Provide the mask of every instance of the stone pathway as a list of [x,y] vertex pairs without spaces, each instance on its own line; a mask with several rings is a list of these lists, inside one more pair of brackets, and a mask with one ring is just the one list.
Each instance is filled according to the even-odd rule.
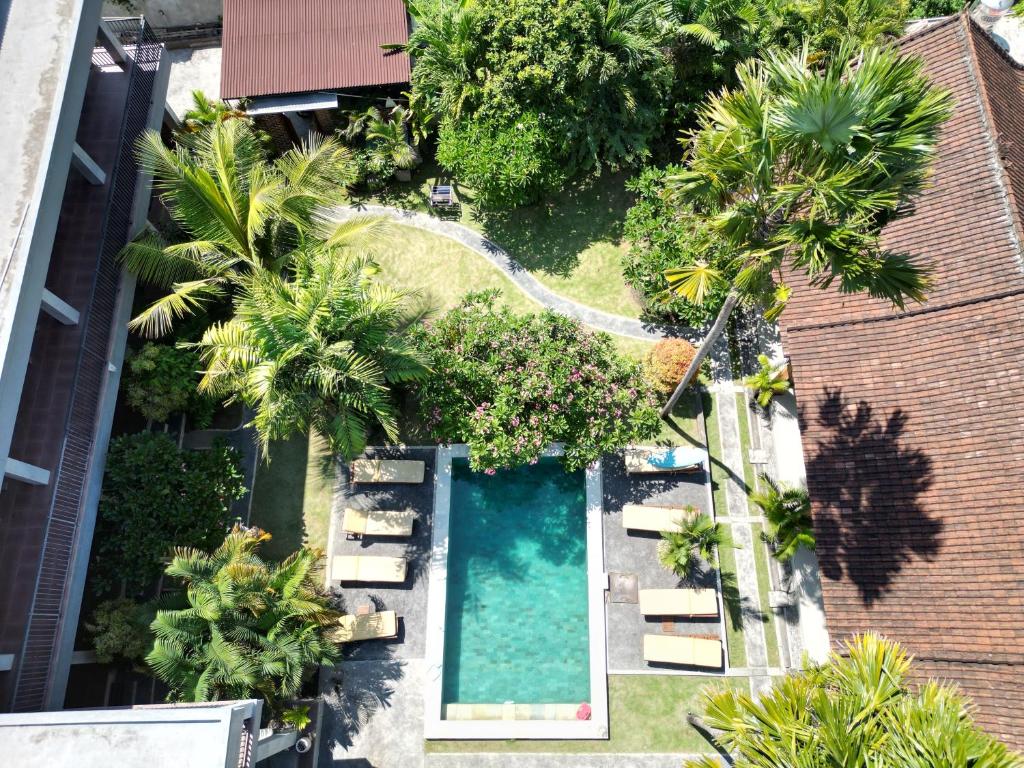
[[654,342],[667,337],[683,337],[695,342],[700,334],[690,327],[651,323],[594,309],[565,297],[546,287],[516,261],[502,248],[479,233],[459,223],[435,218],[426,213],[376,205],[361,205],[357,207],[342,207],[337,209],[340,219],[365,214],[387,217],[400,223],[454,240],[477,253],[498,268],[523,291],[537,302],[555,311],[575,318],[588,326],[613,334]]
[[677,754],[587,754],[525,753],[434,753],[426,755],[425,768],[678,768],[686,759],[697,759],[699,755]]
[[[736,546],[737,587],[744,616],[761,610],[760,595],[753,549],[755,542],[751,524],[746,521],[750,516],[746,494],[743,485],[743,460],[739,421],[730,361],[727,335],[723,334],[712,351],[714,375],[713,391],[718,395],[716,408],[721,446],[720,460],[725,466],[728,474],[725,485],[726,504],[733,542]],[[770,687],[765,626],[760,620],[744,620],[743,633],[747,662],[751,672],[751,691],[755,694]]]

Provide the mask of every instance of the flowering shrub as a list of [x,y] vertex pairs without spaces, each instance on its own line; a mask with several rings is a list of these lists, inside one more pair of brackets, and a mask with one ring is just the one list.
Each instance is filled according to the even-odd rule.
[[694,345],[684,339],[676,338],[668,338],[657,342],[648,354],[646,361],[648,376],[656,390],[662,393],[671,393],[678,384],[696,355],[697,351]]
[[536,461],[549,443],[565,442],[565,463],[568,469],[579,469],[610,451],[630,443],[654,438],[660,427],[653,396],[642,375],[642,367],[617,355],[607,334],[587,332],[578,321],[550,312],[520,316],[494,306],[497,291],[466,295],[462,304],[419,333],[418,342],[431,359],[433,375],[421,391],[420,405],[423,418],[437,441],[469,443],[472,469],[489,472]]

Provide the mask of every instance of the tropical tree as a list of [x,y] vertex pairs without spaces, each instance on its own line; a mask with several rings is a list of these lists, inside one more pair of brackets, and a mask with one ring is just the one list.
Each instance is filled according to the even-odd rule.
[[[781,278],[783,266],[806,275],[812,285],[824,289],[836,284],[841,292],[864,292],[903,308],[907,301],[924,301],[928,272],[905,255],[883,249],[880,230],[902,212],[902,206],[922,189],[934,156],[939,128],[952,112],[950,94],[931,85],[918,58],[904,57],[892,49],[867,48],[855,59],[846,47],[819,70],[810,66],[806,48],[799,54],[770,52],[763,61],[746,62],[737,69],[737,86],[712,97],[699,114],[699,125],[688,139],[686,169],[669,180],[671,196],[694,207],[734,253],[735,277],[717,319],[683,380],[661,413],[667,415],[725,327],[728,317],[740,301],[766,306],[765,318],[775,320],[785,307],[790,291]],[[670,288],[697,304],[725,279],[720,269],[699,261],[666,273]]]
[[[259,269],[281,272],[289,263],[295,248],[305,240],[319,208],[337,202],[356,175],[351,154],[334,139],[316,139],[269,162],[253,129],[246,120],[218,120],[198,132],[179,137],[178,149],[168,148],[155,130],[140,136],[138,151],[141,166],[154,176],[154,185],[185,239],[170,244],[152,230],[130,244],[120,253],[125,266],[143,281],[170,291],[133,320],[130,326],[151,337],[167,333],[175,320],[193,314],[210,302],[226,299],[236,290],[239,279]],[[377,225],[370,219],[349,221],[326,235],[336,243],[346,239],[351,245],[377,233]]]
[[706,514],[692,515],[693,507],[681,512],[682,518],[679,531],[662,531],[658,549],[659,562],[666,568],[682,578],[689,578],[701,561],[710,562],[713,558],[717,548],[725,544],[726,536],[719,523],[715,522]]
[[324,552],[314,549],[300,549],[280,563],[267,563],[258,556],[258,547],[270,534],[236,527],[212,553],[186,548],[177,549],[165,575],[182,583],[182,608],[159,610],[151,626],[156,641],[145,660],[156,676],[170,688],[169,700],[195,702],[263,697],[273,709],[284,700],[298,696],[303,683],[318,665],[335,663],[339,656],[338,648],[325,634],[338,618],[322,588]]
[[811,61],[819,61],[843,50],[846,45],[861,47],[880,44],[899,37],[904,33],[908,12],[908,0],[773,0],[769,13],[774,17],[771,26],[775,42],[794,51],[807,42]]
[[193,90],[192,95],[193,105],[183,116],[184,131],[191,132],[199,131],[217,122],[233,119],[243,119],[247,117],[245,111],[234,109],[224,101],[209,99],[202,90]]
[[[777,768],[785,766],[808,768],[895,766],[902,768],[1021,768],[1022,758],[979,728],[972,719],[970,702],[955,686],[931,681],[919,686],[910,684],[911,659],[898,644],[868,633],[846,642],[844,655],[833,654],[825,665],[789,675],[756,697],[733,687],[703,693],[704,717],[700,725],[714,729],[719,746],[732,755],[734,768]],[[685,762],[686,768],[718,768],[719,759],[708,756]]]
[[743,385],[754,391],[756,401],[761,408],[767,408],[776,395],[784,394],[790,390],[791,386],[785,375],[786,366],[784,363],[780,365],[773,364],[766,354],[758,354],[759,369],[756,373],[744,378]]
[[765,517],[767,523],[764,538],[773,545],[773,556],[780,561],[789,560],[801,545],[812,550],[815,546],[815,538],[812,521],[810,498],[807,490],[802,487],[790,487],[782,485],[765,472],[758,476],[763,489],[750,494],[750,501],[757,506]]
[[375,114],[369,118],[366,128],[366,136],[371,162],[378,167],[406,170],[412,169],[418,161],[417,154],[406,138],[406,109],[397,106],[392,112],[389,119],[372,110]]
[[398,440],[397,410],[390,394],[391,385],[422,379],[427,374],[426,362],[402,333],[413,319],[408,310],[407,295],[374,281],[378,268],[367,256],[346,256],[343,251],[321,244],[294,254],[294,279],[287,280],[267,271],[252,273],[235,300],[233,319],[211,326],[197,345],[206,369],[199,390],[236,398],[255,409],[254,425],[265,451],[270,441],[313,429],[325,438],[333,450],[349,458],[364,450],[371,427],[380,426],[390,440]]

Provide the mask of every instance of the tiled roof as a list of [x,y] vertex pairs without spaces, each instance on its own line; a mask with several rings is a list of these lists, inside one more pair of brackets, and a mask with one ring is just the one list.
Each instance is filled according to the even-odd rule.
[[298,93],[408,83],[410,75],[410,62],[407,53],[381,50],[381,44],[404,43],[408,41],[408,21],[402,0],[223,0],[221,99]]
[[880,300],[816,290],[796,280],[793,299],[782,318],[784,344],[793,364],[821,566],[827,622],[834,640],[872,629],[904,643],[920,662],[919,673],[957,681],[978,705],[978,720],[996,736],[1024,749],[1024,395],[1024,284],[1020,226],[1024,179],[1022,74],[968,18],[956,17],[902,40],[903,51],[921,56],[933,81],[954,93],[957,112],[942,131],[931,187],[917,200],[912,214],[890,225],[884,235],[888,247],[914,255],[934,270],[928,303],[899,314]]

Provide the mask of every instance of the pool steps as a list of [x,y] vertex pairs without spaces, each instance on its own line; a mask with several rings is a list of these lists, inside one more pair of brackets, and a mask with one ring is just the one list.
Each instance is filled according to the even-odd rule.
[[482,704],[450,703],[445,705],[445,720],[576,720],[580,704],[517,704],[513,703],[497,704]]

